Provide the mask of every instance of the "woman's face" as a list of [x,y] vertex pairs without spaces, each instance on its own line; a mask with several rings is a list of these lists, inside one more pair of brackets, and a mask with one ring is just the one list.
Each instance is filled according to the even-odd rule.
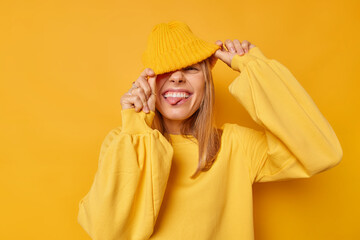
[[169,120],[182,121],[192,116],[199,107],[203,98],[205,90],[205,77],[201,67],[201,62],[188,67],[175,71],[158,75],[156,79],[156,108],[162,115],[165,121]]

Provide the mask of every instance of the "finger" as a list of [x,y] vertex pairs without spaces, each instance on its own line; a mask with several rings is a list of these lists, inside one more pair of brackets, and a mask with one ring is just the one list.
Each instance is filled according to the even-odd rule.
[[150,77],[151,77],[155,75],[154,71],[150,68],[146,68],[140,75],[140,77],[144,79],[145,80],[147,80],[148,75]]
[[156,76],[155,75],[154,71],[150,68],[146,68],[141,74],[138,80],[137,80],[139,84],[145,91],[147,98],[150,97],[151,93],[151,88],[148,83],[149,76],[150,77]]
[[147,103],[150,111],[155,111],[156,95],[157,91],[156,90],[156,77],[157,77],[156,75],[152,77],[149,77],[148,82],[149,85],[151,90],[151,93]]
[[[217,59],[219,59],[225,63],[229,66],[231,66],[231,61],[234,55],[236,55],[236,52],[233,44],[231,40],[229,40],[229,39],[225,41],[225,44],[223,44],[221,49],[219,49],[212,55]],[[223,43],[219,40],[215,43],[220,46],[221,43]],[[233,45],[234,53],[232,53],[229,51]]]
[[223,51],[219,49],[220,50],[217,50],[214,54],[214,56],[218,59],[219,59],[225,63],[229,66],[231,65],[231,60],[234,55],[235,55],[237,54],[232,54],[225,50]]
[[123,110],[131,108],[133,108],[133,104],[130,100],[130,98],[131,94],[128,92],[126,93],[122,96],[120,100],[121,106]]
[[223,50],[224,50],[223,43],[221,40],[218,40],[214,43],[222,48],[220,49]]
[[243,55],[245,53],[243,49],[239,40],[238,39],[234,39],[234,41],[233,41],[236,51],[239,55]]
[[243,40],[245,41],[242,41],[241,45],[242,47],[245,51],[246,52],[250,51],[249,50],[249,46],[250,44],[247,40]]
[[143,89],[140,87],[141,88],[137,88],[131,91],[132,95],[138,96],[140,99],[141,100],[144,112],[148,112],[149,110],[149,109],[147,105],[147,98]]
[[126,93],[122,96],[121,101],[121,105],[123,110],[132,108],[136,108],[135,109],[137,112],[141,110],[142,107],[142,103],[139,97],[135,95],[131,95],[128,93]]
[[225,41],[225,45],[229,52],[233,53],[237,53],[236,52],[233,41],[232,41],[228,39]]
[[146,79],[141,78],[143,77],[138,77],[140,78],[136,81],[139,86],[139,88],[142,88],[144,92],[146,99],[146,100],[150,97],[151,93],[151,89],[148,82],[148,77],[146,77]]
[[127,93],[131,95],[132,93],[131,94],[132,90],[133,90],[137,88],[138,87],[135,81],[134,83],[133,81],[132,85],[133,86],[129,89]]
[[216,51],[213,55],[215,58],[220,58],[222,54],[222,52],[226,51],[224,47],[223,42],[220,40],[218,40],[214,43],[217,45],[221,47],[221,48]]
[[220,49],[219,49],[211,56],[210,61],[211,68],[216,65],[217,60],[221,54],[222,52],[226,51],[224,47],[223,42],[220,40],[218,40],[214,43],[220,47]]
[[150,87],[151,94],[152,93],[156,93],[156,77],[158,76],[152,76],[154,77],[149,77],[147,82],[149,87]]
[[131,95],[129,98],[130,102],[132,103],[134,107],[136,112],[139,112],[143,107],[143,105],[141,99],[140,100],[139,96],[135,95]]

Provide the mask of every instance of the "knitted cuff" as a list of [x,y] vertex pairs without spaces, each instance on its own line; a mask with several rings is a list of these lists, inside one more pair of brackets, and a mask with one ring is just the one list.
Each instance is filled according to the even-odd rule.
[[245,67],[247,63],[258,58],[264,60],[268,60],[257,46],[255,46],[249,50],[249,52],[241,56],[239,55],[235,55],[232,59],[231,64],[231,68],[233,69],[241,72]]
[[122,119],[122,123],[121,132],[125,133],[134,134],[139,134],[149,132],[153,130],[151,126],[156,112],[150,111],[150,113],[146,113],[142,111],[138,112],[136,112],[134,108],[129,108],[131,109],[126,109],[121,111]]

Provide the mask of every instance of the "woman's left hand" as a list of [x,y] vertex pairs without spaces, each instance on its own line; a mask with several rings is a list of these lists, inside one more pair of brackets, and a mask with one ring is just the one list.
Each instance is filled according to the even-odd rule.
[[212,61],[216,61],[216,59],[220,59],[230,67],[231,67],[231,62],[232,58],[236,55],[240,55],[241,56],[247,53],[251,48],[255,47],[256,46],[252,44],[246,40],[245,40],[241,42],[237,39],[232,40],[234,41],[227,39],[223,45],[223,42],[219,40],[214,43],[221,47],[221,49],[218,49],[215,53],[212,58],[213,58]]

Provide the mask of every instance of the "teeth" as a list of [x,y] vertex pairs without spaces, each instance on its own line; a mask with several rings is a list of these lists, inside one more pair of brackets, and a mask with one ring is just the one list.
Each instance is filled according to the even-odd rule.
[[177,97],[184,98],[188,98],[190,95],[184,92],[167,92],[164,96],[165,98],[170,97]]

